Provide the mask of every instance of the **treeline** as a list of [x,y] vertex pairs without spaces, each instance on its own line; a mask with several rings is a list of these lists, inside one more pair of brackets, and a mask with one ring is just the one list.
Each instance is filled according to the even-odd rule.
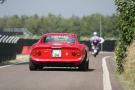
[[[113,38],[118,36],[119,30],[115,28],[117,28],[117,17],[116,15],[108,16],[104,16],[99,14],[95,14],[87,16],[82,17],[74,16],[73,16],[69,18],[65,18],[60,15],[58,16],[52,14],[48,14],[48,16],[37,16],[39,15],[28,16],[24,15],[20,16],[17,15],[11,16],[0,17],[0,30],[3,30],[5,28],[26,28],[31,32],[34,34],[39,35],[50,32],[62,32],[75,33],[81,36],[84,36],[89,37],[94,31],[98,31],[96,32],[100,33],[100,20],[101,20],[102,30],[102,36],[106,37],[107,38]],[[100,18],[101,16],[101,19]]]

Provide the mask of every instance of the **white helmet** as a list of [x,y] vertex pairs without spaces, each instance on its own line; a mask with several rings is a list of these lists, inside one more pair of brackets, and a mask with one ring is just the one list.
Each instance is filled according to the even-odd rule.
[[93,32],[93,35],[97,35],[97,32]]

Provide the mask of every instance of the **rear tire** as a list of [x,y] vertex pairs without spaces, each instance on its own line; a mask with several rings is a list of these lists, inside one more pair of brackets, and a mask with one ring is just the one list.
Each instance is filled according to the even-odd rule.
[[79,65],[78,69],[81,71],[87,71],[89,68],[89,59],[87,62],[86,59],[88,57],[85,57],[84,61]]
[[89,68],[89,61],[90,60],[86,61],[86,69],[84,70],[88,70]]
[[33,71],[37,69],[37,65],[30,60],[29,63],[29,67],[30,71]]

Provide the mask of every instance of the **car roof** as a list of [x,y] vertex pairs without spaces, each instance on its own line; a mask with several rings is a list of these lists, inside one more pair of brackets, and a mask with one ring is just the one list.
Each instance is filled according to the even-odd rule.
[[63,35],[72,36],[77,36],[75,34],[71,33],[47,33],[45,34],[41,37],[50,36],[54,36],[52,35],[56,36],[54,35],[60,35],[65,36]]

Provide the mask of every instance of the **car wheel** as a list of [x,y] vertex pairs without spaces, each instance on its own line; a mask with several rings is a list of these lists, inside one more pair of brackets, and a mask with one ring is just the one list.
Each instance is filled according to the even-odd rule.
[[80,64],[79,69],[81,71],[87,71],[89,68],[89,59],[88,61],[84,61]]
[[89,61],[90,60],[86,61],[86,66],[85,70],[88,70],[89,68]]
[[29,63],[29,67],[30,71],[33,71],[37,69],[37,65],[30,60]]
[[94,54],[94,56],[95,58],[97,54]]

